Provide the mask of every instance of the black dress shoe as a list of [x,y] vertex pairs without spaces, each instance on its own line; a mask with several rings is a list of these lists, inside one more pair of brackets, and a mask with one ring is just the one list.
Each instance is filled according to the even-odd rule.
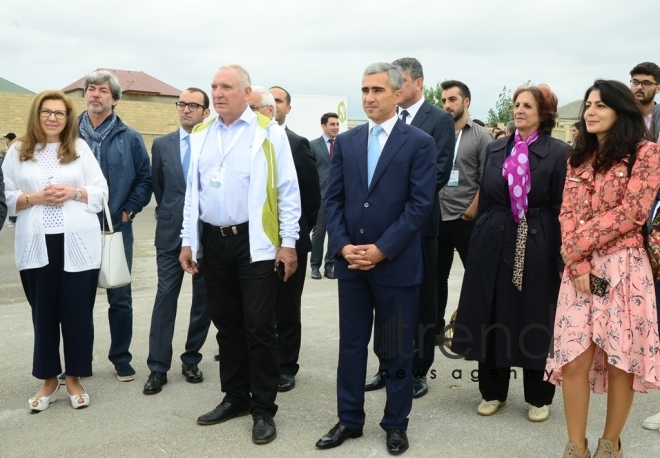
[[220,356],[221,355],[217,354],[215,355],[214,356],[214,360],[219,362],[220,360]]
[[277,436],[275,424],[272,416],[264,412],[258,412],[253,415],[253,422],[254,420],[252,435],[252,441],[256,444],[265,444],[274,440]]
[[144,386],[143,391],[144,394],[149,395],[156,394],[162,391],[162,385],[167,384],[167,378],[166,373],[152,371],[149,376],[147,381]]
[[320,272],[318,269],[312,269],[311,274],[311,278],[316,280],[321,279],[322,279]]
[[428,393],[428,387],[427,383],[426,376],[415,376],[413,382],[413,398],[420,398]]
[[277,388],[278,392],[286,392],[292,390],[295,386],[295,376],[288,374],[280,374]]
[[365,391],[371,391],[378,390],[384,388],[386,384],[386,380],[383,376],[380,371],[371,379],[366,381],[365,386]]
[[352,430],[338,423],[326,434],[316,442],[316,447],[320,449],[327,449],[336,447],[342,444],[347,438],[360,438],[363,434],[362,429],[356,430]]
[[409,448],[409,444],[406,432],[405,430],[396,429],[392,429],[387,431],[387,448],[389,453],[395,455],[401,454]]
[[197,423],[201,425],[212,425],[220,423],[236,417],[248,415],[249,413],[249,406],[245,405],[245,406],[237,404],[233,402],[225,401],[218,405],[215,409],[197,418]]
[[186,381],[190,383],[201,383],[204,379],[203,375],[197,364],[187,365],[182,363],[182,373],[185,377]]
[[330,270],[325,270],[324,275],[324,276],[329,279],[333,279],[337,278],[334,276],[334,270],[332,269],[328,269]]

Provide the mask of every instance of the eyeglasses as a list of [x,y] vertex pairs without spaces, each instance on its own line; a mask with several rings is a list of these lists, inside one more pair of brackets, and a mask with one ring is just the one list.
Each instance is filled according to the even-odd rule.
[[270,105],[249,105],[249,107],[252,111],[256,111],[262,108],[266,108]]
[[637,87],[641,85],[642,86],[646,89],[650,88],[653,85],[657,85],[659,84],[648,80],[640,81],[636,79],[632,79],[630,82],[632,87]]
[[196,111],[201,107],[204,109],[208,108],[204,106],[193,102],[191,103],[179,102],[174,103],[179,111],[183,111],[186,106],[192,112]]
[[54,115],[57,120],[61,120],[65,119],[68,115],[69,114],[65,111],[54,111],[47,109],[43,109],[39,110],[39,115],[43,118],[48,118],[52,115]]

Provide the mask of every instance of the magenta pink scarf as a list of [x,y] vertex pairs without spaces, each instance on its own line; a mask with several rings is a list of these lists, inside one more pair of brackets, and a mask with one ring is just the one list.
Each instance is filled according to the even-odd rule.
[[528,200],[527,196],[531,188],[531,178],[529,162],[529,145],[535,141],[540,135],[540,131],[536,131],[524,141],[517,129],[514,137],[514,144],[511,155],[504,162],[502,176],[508,181],[508,185],[512,212],[516,223],[520,222],[526,214],[528,210]]

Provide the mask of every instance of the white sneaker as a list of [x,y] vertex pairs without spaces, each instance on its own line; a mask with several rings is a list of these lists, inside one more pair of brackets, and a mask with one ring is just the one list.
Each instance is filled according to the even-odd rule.
[[644,429],[653,430],[660,430],[660,412],[657,414],[649,417],[644,420],[642,425]]
[[15,227],[15,223],[11,221],[8,221],[7,223],[7,227]]
[[546,420],[549,416],[549,406],[545,405],[541,407],[536,407],[532,405],[529,405],[528,413],[528,417],[530,421],[535,422],[542,422]]
[[480,415],[485,416],[489,416],[494,415],[498,411],[500,407],[506,406],[506,401],[501,402],[497,400],[489,401],[482,400],[482,401],[478,407],[477,412]]

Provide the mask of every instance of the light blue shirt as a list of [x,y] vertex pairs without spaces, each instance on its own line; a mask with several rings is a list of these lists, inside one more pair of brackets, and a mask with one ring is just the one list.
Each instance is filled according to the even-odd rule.
[[[380,133],[378,137],[381,155],[386,142],[390,135],[392,130],[398,119],[396,113],[393,117],[385,121],[380,125],[383,129]],[[369,119],[369,144],[371,141],[371,134],[372,130],[376,123]]]
[[222,123],[220,116],[209,127],[210,131],[207,137],[199,159],[199,197],[200,219],[205,222],[217,226],[223,226],[240,224],[248,221],[249,217],[248,208],[248,198],[252,145],[256,129],[256,116],[246,104],[246,109],[237,121],[228,126]]
[[184,153],[186,152],[187,144],[186,138],[189,137],[189,133],[184,130],[184,129],[180,127],[179,133],[180,141],[180,159],[183,164]]

